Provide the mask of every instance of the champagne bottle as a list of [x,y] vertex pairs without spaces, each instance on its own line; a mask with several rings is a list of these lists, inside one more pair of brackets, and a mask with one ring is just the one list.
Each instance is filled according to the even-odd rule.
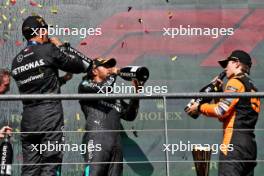
[[[200,92],[207,92],[205,93],[214,92],[219,92],[220,89],[219,84],[221,84],[217,81],[214,81],[205,86],[201,89],[200,88]],[[195,102],[199,104],[207,103],[211,101],[212,101],[213,98],[209,97],[203,98],[195,98],[190,101],[187,105],[184,110],[186,111],[191,105]],[[225,71],[221,72],[218,76],[218,79],[223,80],[226,75],[226,72]],[[197,119],[199,117],[200,113],[196,113],[198,114],[193,114],[191,115],[189,114],[192,118]]]
[[121,68],[118,75],[123,79],[129,81],[131,81],[133,79],[138,79],[136,80],[140,81],[144,82],[148,80],[149,76],[149,71],[146,67],[138,66],[126,66],[128,67]]
[[0,148],[1,167],[0,172],[0,176],[11,176],[11,172],[13,160],[13,150],[12,146],[10,142],[10,136],[7,134],[5,134],[4,140],[1,145]]

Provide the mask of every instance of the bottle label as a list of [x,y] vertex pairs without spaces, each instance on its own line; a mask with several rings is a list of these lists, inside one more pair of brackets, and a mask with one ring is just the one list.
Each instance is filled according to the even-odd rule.
[[133,73],[122,73],[121,71],[120,76],[131,77],[135,77],[137,76]]
[[131,70],[129,71],[133,72],[136,72],[139,67],[140,66],[132,66]]

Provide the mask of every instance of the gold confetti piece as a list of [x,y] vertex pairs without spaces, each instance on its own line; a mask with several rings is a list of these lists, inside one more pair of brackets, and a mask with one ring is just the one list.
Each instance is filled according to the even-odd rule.
[[159,109],[163,109],[164,107],[164,105],[163,100],[156,100],[156,107]]
[[175,61],[177,58],[177,56],[175,56],[170,59],[173,61]]
[[54,14],[57,14],[58,12],[58,7],[54,6],[52,6],[50,12]]
[[10,5],[9,0],[7,0],[5,5],[8,6]]
[[2,23],[2,21],[0,21],[0,26]]
[[8,34],[4,34],[4,36],[8,39],[10,39],[10,36]]
[[26,13],[26,8],[22,9],[20,12],[22,15],[25,11]]
[[37,7],[41,8],[44,7],[40,4],[38,4]]
[[12,25],[9,21],[8,26],[8,30],[11,30],[12,26]]
[[84,130],[85,129],[80,128],[76,130],[79,132],[83,132]]
[[76,120],[79,121],[80,121],[80,114],[78,113],[76,113]]
[[3,13],[2,16],[3,20],[5,20],[6,22],[7,18]]
[[67,124],[68,122],[68,120],[66,118],[64,121],[64,124]]
[[15,130],[16,132],[20,132],[20,131],[17,127]]
[[31,15],[34,16],[38,16],[38,14],[34,12],[32,12]]

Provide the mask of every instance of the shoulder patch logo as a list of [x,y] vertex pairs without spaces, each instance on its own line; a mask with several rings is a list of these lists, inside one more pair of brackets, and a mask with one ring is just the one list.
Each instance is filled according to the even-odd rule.
[[235,87],[231,86],[227,86],[226,90],[232,91],[233,92],[237,92],[238,89]]
[[21,53],[17,58],[17,62],[22,62],[24,57]]

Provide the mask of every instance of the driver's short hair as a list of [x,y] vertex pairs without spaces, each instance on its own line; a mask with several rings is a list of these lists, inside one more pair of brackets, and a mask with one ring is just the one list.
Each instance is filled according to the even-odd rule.
[[244,73],[248,74],[249,76],[250,72],[250,67],[247,65],[240,62],[241,67],[241,71]]

